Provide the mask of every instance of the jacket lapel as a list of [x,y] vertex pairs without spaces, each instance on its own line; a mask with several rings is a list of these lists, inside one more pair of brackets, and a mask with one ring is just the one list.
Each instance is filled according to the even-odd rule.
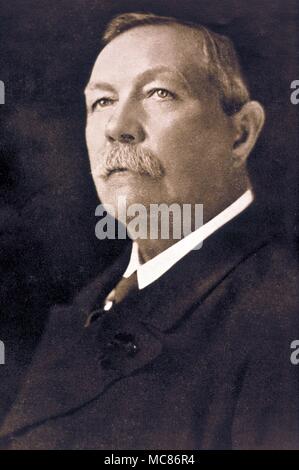
[[[133,308],[127,309],[126,313],[119,307],[86,327],[86,318],[95,305],[102,303],[106,296],[119,280],[127,265],[130,254],[130,247],[105,275],[94,281],[82,291],[72,305],[55,307],[51,313],[46,330],[16,401],[5,421],[0,434],[1,442],[5,446],[6,440],[16,437],[32,427],[45,421],[71,412],[100,396],[111,384],[153,360],[162,351],[161,342],[154,329],[146,326],[139,318]],[[107,365],[107,351],[113,359],[112,364]],[[124,333],[132,335],[133,341],[127,342]]]
[[173,329],[199,305],[203,303],[205,298],[247,257],[267,242],[266,227],[259,223],[254,208],[249,208],[246,212],[228,224],[208,239],[199,250],[194,250],[158,280],[143,290],[132,293],[121,303],[110,311],[106,312],[96,321],[84,328],[87,316],[97,302],[101,302],[122,276],[129,258],[129,250],[101,277],[92,283],[81,293],[72,306],[65,308],[59,307],[53,312],[45,335],[38,349],[33,363],[18,399],[4,424],[2,435],[21,433],[32,426],[47,420],[70,412],[99,397],[110,385],[153,361],[163,351],[163,336]]
[[173,330],[195,308],[204,302],[205,298],[216,288],[220,285],[223,280],[248,257],[252,255],[263,246],[268,243],[273,236],[273,231],[270,227],[270,223],[265,218],[262,210],[255,203],[239,216],[216,232],[204,242],[202,248],[192,251],[163,275],[160,279],[141,291],[135,299],[128,297],[125,302],[134,305],[134,309],[139,312],[138,317],[142,316],[145,322],[160,331],[166,333]]

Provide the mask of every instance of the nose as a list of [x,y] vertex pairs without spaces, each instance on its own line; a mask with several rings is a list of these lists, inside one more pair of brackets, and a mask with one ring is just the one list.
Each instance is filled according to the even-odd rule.
[[135,140],[135,138],[133,134],[129,134],[123,133],[119,135],[119,141],[121,141],[123,143],[129,144],[134,142]]
[[142,142],[146,136],[142,125],[139,119],[140,113],[136,104],[130,102],[122,103],[119,102],[115,106],[109,120],[106,125],[105,134],[108,141],[113,142],[117,142],[125,144],[136,144]]

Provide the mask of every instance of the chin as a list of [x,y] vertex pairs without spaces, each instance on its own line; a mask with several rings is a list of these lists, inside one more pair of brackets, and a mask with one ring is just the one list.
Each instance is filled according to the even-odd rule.
[[99,185],[98,186],[97,191],[101,201],[105,204],[110,204],[117,207],[125,201],[127,208],[131,205],[136,204],[141,204],[146,207],[153,203],[157,203],[159,200],[160,189],[155,181],[138,176],[137,178],[114,177]]

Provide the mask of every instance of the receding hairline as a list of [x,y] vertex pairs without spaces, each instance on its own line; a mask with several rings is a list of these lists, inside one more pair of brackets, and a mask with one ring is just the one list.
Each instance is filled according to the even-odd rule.
[[[106,45],[114,39],[124,33],[134,29],[149,26],[175,26],[188,28],[198,32],[209,32],[209,29],[201,23],[197,23],[173,17],[156,15],[149,13],[126,13],[112,18],[106,27],[102,36],[102,41],[103,45]],[[115,25],[118,21],[118,27]],[[218,34],[213,32],[213,34],[218,35]]]
[[142,29],[159,28],[167,30],[171,30],[175,34],[184,34],[183,30],[187,30],[187,34],[191,34],[194,39],[195,40],[191,42],[188,37],[187,42],[200,52],[204,53],[200,59],[205,59],[205,66],[209,59],[208,55],[205,53],[204,48],[205,39],[203,33],[199,29],[192,25],[182,24],[178,22],[173,21],[168,23],[148,24],[138,24],[123,31],[118,34],[114,37],[109,42],[105,43],[98,53],[98,58],[104,50],[109,47],[110,44],[126,35],[130,35],[130,34]]
[[200,24],[185,22],[170,18],[169,21],[153,23],[140,24],[138,23],[123,30],[116,34],[110,39],[107,41],[103,41],[101,50],[98,52],[100,56],[101,52],[115,40],[122,37],[127,33],[128,34],[137,30],[155,28],[168,28],[176,33],[181,34],[184,29],[193,36],[194,42],[192,42],[192,46],[199,48],[203,53],[203,57],[209,60],[208,56],[204,50],[205,38],[204,33],[209,34],[210,32],[206,27]]
[[119,37],[123,36],[124,34],[129,33],[136,30],[146,28],[144,29],[157,28],[170,28],[176,30],[184,29],[202,38],[203,36],[203,31],[210,32],[207,28],[202,25],[193,23],[185,23],[178,20],[173,19],[172,21],[168,21],[156,23],[143,24],[143,23],[133,25],[116,34],[110,39],[106,42],[104,39],[102,49],[113,41]]
[[149,13],[143,13],[133,12],[119,15],[113,18],[108,24],[102,37],[102,46],[100,53],[115,39],[127,32],[136,30],[146,26],[171,26],[170,30],[176,32],[184,30],[193,37],[191,41],[201,54],[201,61],[200,68],[208,73],[208,80],[214,84],[218,91],[222,106],[227,115],[231,115],[240,110],[244,104],[250,100],[250,93],[241,66],[235,45],[229,37],[218,33],[201,23],[187,21],[174,17],[162,16]]
[[[104,49],[105,49],[116,40],[120,38],[126,34],[141,28],[160,27],[165,27],[170,28],[176,33],[181,34],[181,31],[178,32],[178,29],[185,29],[184,26],[190,30],[192,29],[191,34],[201,33],[193,27],[188,25],[181,24],[178,22],[170,22],[166,24],[162,23],[156,24],[139,24],[131,28],[120,33],[116,36],[103,47],[100,51],[98,55],[98,59]],[[155,67],[154,66],[154,70],[150,69],[145,71],[144,74],[151,74],[152,72],[165,73],[176,73],[180,77],[181,81],[185,83],[186,87],[190,90],[191,86],[189,82],[186,78],[180,71],[180,70],[174,67],[163,65],[159,65]],[[112,88],[110,84],[106,82],[106,83],[90,80],[89,81],[84,89],[85,94],[98,88]],[[198,66],[198,70],[205,71],[208,60],[203,54],[200,61],[198,57],[193,55],[195,65]],[[193,47],[198,49],[202,52],[201,46],[203,42],[203,40],[200,45],[197,39],[196,42],[192,42]]]

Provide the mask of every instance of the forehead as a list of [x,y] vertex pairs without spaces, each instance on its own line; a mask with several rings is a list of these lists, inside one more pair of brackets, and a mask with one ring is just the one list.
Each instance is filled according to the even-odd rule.
[[98,81],[110,82],[116,85],[120,84],[124,81],[133,81],[137,76],[141,75],[145,72],[162,68],[166,69],[170,69],[184,75],[190,85],[196,86],[200,75],[203,76],[203,69],[207,62],[207,58],[204,53],[201,34],[192,28],[182,25],[154,25],[140,26],[132,29],[121,34],[112,40],[100,53],[95,63],[90,79],[90,83],[95,83]]

